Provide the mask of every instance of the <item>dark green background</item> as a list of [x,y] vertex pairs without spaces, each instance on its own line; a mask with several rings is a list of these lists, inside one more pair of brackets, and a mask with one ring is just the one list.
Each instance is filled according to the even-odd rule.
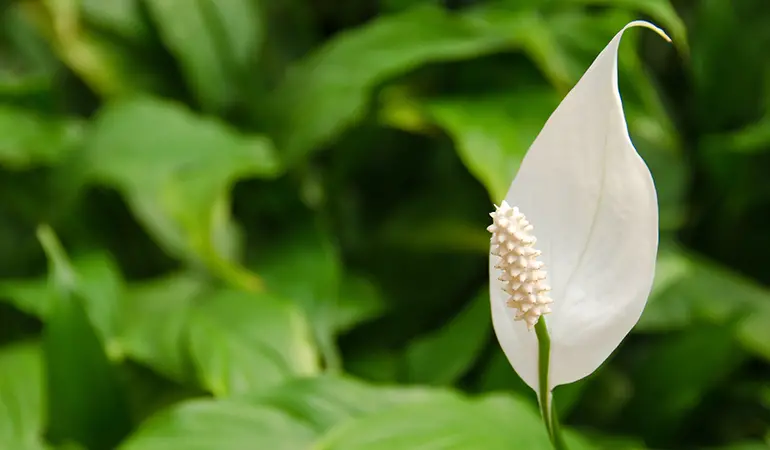
[[627,32],[620,49],[621,90],[632,139],[654,174],[661,208],[661,243],[655,288],[640,323],[605,365],[585,380],[555,390],[571,449],[767,449],[770,442],[770,228],[770,3],[761,0],[337,0],[3,0],[0,9],[0,450],[117,448],[135,450],[549,449],[532,394],[511,370],[491,331],[487,291],[488,211],[502,198],[526,149],[556,105],[614,34],[631,19],[647,18],[668,31],[674,46],[643,28]]

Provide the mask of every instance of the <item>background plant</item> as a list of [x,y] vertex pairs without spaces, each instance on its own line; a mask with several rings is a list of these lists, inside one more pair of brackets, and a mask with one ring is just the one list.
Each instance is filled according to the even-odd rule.
[[770,60],[768,56],[770,8],[764,0],[499,0],[440,2],[428,0],[341,1],[323,0],[7,0],[0,2],[0,390],[0,448],[170,449],[418,448],[439,442],[452,449],[550,448],[532,396],[511,369],[491,334],[487,291],[488,211],[503,195],[521,157],[551,111],[613,34],[633,18],[648,18],[667,30],[676,48],[647,33],[629,33],[621,46],[621,88],[633,141],[651,167],[660,198],[662,240],[656,287],[640,324],[606,365],[587,380],[555,390],[572,448],[767,448],[770,429],[770,336],[769,251]]

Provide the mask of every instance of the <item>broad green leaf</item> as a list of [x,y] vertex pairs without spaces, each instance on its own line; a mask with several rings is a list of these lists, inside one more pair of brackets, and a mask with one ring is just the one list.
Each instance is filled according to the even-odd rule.
[[469,58],[501,49],[511,44],[511,36],[483,22],[432,7],[413,9],[400,14],[381,17],[366,25],[339,35],[291,68],[284,83],[276,90],[272,103],[276,107],[273,128],[277,146],[287,160],[295,161],[326,144],[338,134],[365,114],[370,90],[388,79],[428,63]]
[[51,80],[60,65],[45,39],[30,20],[19,2],[15,2],[10,4],[6,4],[0,17],[0,27],[3,44],[0,48],[0,54],[4,63],[0,67],[0,98],[12,101],[21,100],[21,104],[28,105],[50,105],[51,98],[42,98],[51,95]]
[[334,312],[338,303],[342,274],[339,256],[330,235],[314,226],[309,226],[290,231],[279,237],[275,238],[259,249],[256,259],[255,269],[262,277],[268,290],[283,298],[293,301],[307,312],[314,325],[321,324],[326,327],[330,327]]
[[72,151],[81,140],[83,131],[83,123],[79,121],[55,118],[47,118],[25,110],[4,105],[0,105],[0,165],[17,170],[26,169],[37,166],[54,164],[60,161]]
[[52,47],[61,60],[84,80],[87,85],[101,96],[110,97],[157,86],[158,81],[155,74],[148,73],[145,62],[131,53],[127,47],[97,35],[85,27],[81,19],[80,0],[41,0],[22,4],[25,19],[35,24],[50,42]]
[[24,450],[38,449],[43,447],[41,439],[44,429],[44,378],[42,362],[42,356],[39,346],[35,343],[18,343],[10,346],[0,347],[0,448]]
[[694,409],[698,407],[704,397],[723,382],[747,359],[745,352],[740,350],[729,325],[711,326],[703,325],[672,336],[652,350],[648,357],[636,360],[637,367],[633,372],[634,396],[626,408],[624,423],[630,424],[633,430],[647,437],[650,442],[663,443],[680,427]]
[[485,365],[481,369],[477,388],[481,391],[510,391],[522,396],[529,396],[533,404],[537,401],[533,392],[521,379],[512,368],[508,360],[500,348],[495,347],[495,351]]
[[239,450],[250,449],[293,450],[310,448],[314,435],[313,431],[300,421],[281,411],[268,407],[221,399],[219,400],[198,400],[182,403],[151,418],[138,429],[118,450],[161,450],[174,449],[197,450]]
[[262,9],[267,8],[258,1],[250,0],[199,0],[206,14],[211,16],[207,19],[212,30],[217,33],[218,44],[226,64],[231,65],[230,69],[239,77],[245,76],[249,77],[253,75],[249,70],[260,56],[260,52],[264,37],[264,24],[261,15]]
[[694,275],[694,264],[687,254],[673,246],[662,246],[659,252],[657,261],[653,287],[647,304],[640,320],[635,327],[635,331],[665,331],[684,328],[693,322],[694,309],[699,302],[699,298],[692,295],[684,295],[691,291],[686,289],[677,289],[685,280],[692,279]]
[[395,12],[404,10],[419,4],[423,4],[423,5],[436,3],[432,0],[383,0],[380,7],[383,11],[390,12]]
[[367,384],[351,378],[331,376],[318,377],[294,380],[250,399],[258,403],[281,409],[311,425],[316,432],[322,433],[345,421],[404,404],[413,405],[442,398],[451,398],[455,395],[451,391],[417,387],[380,386]]
[[51,288],[46,278],[39,278],[35,279],[0,280],[0,298],[6,300],[25,313],[42,318],[47,316],[51,305]]
[[703,147],[705,151],[715,154],[719,154],[725,152],[732,152],[749,155],[759,154],[765,152],[770,146],[770,114],[749,125],[736,131],[718,134],[708,135],[704,137]]
[[653,176],[658,194],[659,216],[659,225],[662,232],[680,229],[687,219],[687,197],[690,184],[690,173],[683,153],[676,142],[671,142],[663,124],[653,116],[642,113],[641,108],[629,105],[627,114],[632,132],[633,143],[649,168]]
[[109,1],[93,0],[80,0],[80,9],[84,20],[104,30],[110,31],[123,38],[139,44],[145,44],[151,42],[151,30],[143,15],[141,0],[113,0]]
[[[517,396],[494,394],[482,397],[478,401],[480,406],[488,413],[505,421],[512,417],[521,418],[523,423],[518,424],[515,428],[523,427],[520,433],[523,434],[525,429],[532,435],[537,435],[537,428],[524,428],[524,423],[531,421],[528,413],[535,411],[535,408],[523,399]],[[563,427],[562,430],[567,448],[575,450],[595,450],[597,447],[584,437],[567,428]],[[536,414],[538,425],[544,428],[539,414]],[[525,414],[529,417],[525,420]]]
[[102,341],[85,312],[83,298],[77,288],[77,275],[69,262],[52,230],[42,226],[38,231],[39,238],[49,260],[51,282],[55,287],[55,294],[43,334],[43,346],[46,369],[48,437],[55,443],[70,441],[78,442],[92,449],[110,449],[127,434],[131,427],[127,406],[113,366],[108,361]]
[[491,330],[491,323],[489,319],[489,293],[485,290],[479,294],[455,317],[435,332],[417,338],[410,343],[405,353],[406,375],[408,381],[421,384],[451,384],[455,382],[467,372],[481,354],[482,350],[489,341]]
[[525,87],[515,92],[479,97],[435,99],[426,103],[425,108],[438,125],[445,129],[455,142],[460,156],[466,166],[486,187],[493,201],[499,202],[505,195],[524,155],[544,124],[548,117],[558,104],[559,98],[552,90],[544,87]]
[[761,355],[770,355],[770,349],[762,338],[765,321],[768,317],[767,306],[770,302],[770,292],[724,267],[687,252],[669,246],[663,248],[659,255],[655,286],[644,312],[635,330],[640,331],[666,331],[680,329],[701,322],[721,324],[737,320],[738,337],[746,348]]
[[243,136],[220,122],[196,116],[180,105],[145,98],[113,103],[101,111],[93,125],[93,132],[88,140],[84,164],[92,177],[120,189],[138,218],[165,250],[186,260],[205,264],[209,269],[237,286],[249,289],[259,289],[259,280],[233,262],[237,241],[237,231],[230,215],[228,198],[231,185],[240,179],[253,176],[274,177],[278,172],[269,141],[259,136]]
[[226,396],[267,389],[293,377],[315,375],[318,371],[318,359],[307,322],[299,309],[292,304],[267,294],[252,294],[244,292],[227,290],[213,293],[200,302],[190,318],[189,329],[190,351],[201,382],[205,387],[218,396]]
[[570,384],[559,386],[554,390],[554,399],[555,409],[561,418],[567,417],[568,414],[578,405],[586,390],[590,379],[590,377]]
[[129,286],[126,298],[126,308],[123,314],[122,327],[118,344],[127,356],[148,366],[171,379],[181,382],[189,381],[193,378],[192,364],[187,347],[186,334],[188,321],[197,300],[201,299],[209,288],[201,277],[191,274],[179,273]]
[[337,307],[333,314],[333,329],[338,332],[345,332],[359,324],[378,317],[383,313],[386,307],[384,300],[378,288],[369,280],[365,277],[347,272],[342,280]]
[[323,354],[326,365],[338,369],[340,364],[335,338],[336,332],[337,312],[340,308],[340,292],[342,279],[341,262],[330,236],[317,227],[311,226],[292,230],[280,237],[274,239],[258,251],[256,270],[263,278],[268,290],[298,305],[308,316],[316,339]]
[[123,332],[118,342],[123,351],[130,357],[177,381],[190,383],[194,369],[202,386],[219,396],[225,396],[266,389],[295,376],[313,375],[317,370],[317,356],[304,317],[295,305],[269,295],[217,289],[198,276],[181,273],[132,286],[128,295]]
[[123,307],[123,280],[116,262],[107,252],[93,252],[80,255],[72,260],[72,266],[77,278],[77,288],[84,302],[84,307],[92,324],[109,344],[117,332]]
[[530,405],[517,399],[504,397],[473,401],[457,397],[440,399],[383,410],[343,424],[334,428],[320,440],[316,448],[322,450],[365,449],[369,450],[388,449],[463,449],[480,448],[492,450],[518,448],[546,450],[552,448],[544,428],[534,408]]
[[677,330],[702,322],[720,324],[735,321],[735,336],[745,349],[770,361],[770,339],[767,331],[770,321],[770,291],[720,265],[671,246],[663,248],[659,255],[654,287],[646,308],[635,330],[642,332],[655,332]]
[[[770,361],[770,299],[761,304],[758,304],[756,310],[747,313],[743,320],[739,322],[737,333],[737,338],[747,350],[759,356],[763,357],[766,361]],[[767,296],[770,297],[770,292]]]
[[[495,351],[486,363],[479,370],[480,376],[477,383],[474,387],[481,392],[494,391],[504,391],[513,393],[530,401],[532,405],[537,405],[537,399],[533,392],[513,370],[508,360],[502,351],[496,346]],[[560,418],[566,418],[579,403],[583,396],[590,381],[590,377],[570,384],[559,386],[554,390],[554,403]]]
[[239,76],[245,75],[246,63],[256,56],[261,42],[262,29],[255,2],[246,0],[144,0],[166,46],[179,62],[189,85],[203,109],[212,112],[221,112],[236,99]]
[[[767,34],[765,25],[770,16],[769,12],[761,2],[736,2],[728,0],[707,0],[700,3],[693,16],[692,80],[697,108],[693,108],[694,119],[698,124],[698,129],[703,133],[718,133],[735,130],[736,125],[746,123],[763,115],[767,108],[767,88],[768,63],[765,57],[770,38]],[[728,85],[742,86],[731,92],[723,88]]]
[[394,383],[400,380],[403,363],[403,354],[394,350],[373,348],[371,345],[364,347],[355,353],[347,352],[344,364],[345,372],[362,378],[371,381],[386,383]]
[[[123,281],[116,263],[109,254],[102,252],[89,252],[73,257],[71,262],[67,262],[73,281],[72,289],[79,295],[89,319],[102,339],[111,347],[118,328],[119,316],[123,307]],[[0,281],[0,295],[7,298],[22,311],[37,316],[45,321],[49,318],[55,303],[56,290],[45,278],[35,279],[5,280]]]
[[766,442],[741,442],[719,447],[715,447],[714,450],[766,450],[770,447],[770,443]]

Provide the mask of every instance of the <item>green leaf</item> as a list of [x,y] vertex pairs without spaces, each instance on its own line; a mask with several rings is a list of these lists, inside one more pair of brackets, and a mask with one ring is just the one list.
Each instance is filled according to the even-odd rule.
[[51,306],[51,289],[48,282],[44,277],[36,279],[0,280],[0,298],[7,301],[25,313],[42,318],[47,316]]
[[403,363],[403,354],[395,350],[372,348],[367,346],[355,353],[346,355],[344,366],[346,372],[370,381],[389,383],[394,383],[400,380]]
[[729,321],[738,321],[737,328],[741,340],[747,348],[761,355],[770,354],[767,344],[761,342],[761,325],[768,317],[767,306],[770,302],[770,291],[720,265],[671,246],[663,246],[659,254],[655,285],[647,306],[635,330],[648,332],[676,330],[701,322],[723,324]]
[[[767,109],[767,84],[768,64],[763,55],[770,41],[765,25],[770,15],[760,2],[737,3],[729,0],[710,0],[702,2],[693,12],[693,41],[692,62],[694,99],[699,107],[692,110],[699,130],[706,133],[717,133],[735,129],[737,124],[744,124],[761,116]],[[728,93],[723,87],[728,85],[739,85],[743,88]]]
[[209,285],[198,275],[180,273],[131,286],[129,293],[123,331],[119,343],[124,352],[130,357],[177,381],[185,383],[193,381],[191,375],[196,370],[201,385],[218,396],[226,396],[266,389],[281,383],[288,378],[315,374],[318,369],[318,358],[304,317],[295,305],[267,294],[250,294],[242,291],[222,290]]
[[190,319],[189,330],[190,349],[201,383],[218,397],[262,390],[279,384],[290,377],[315,375],[318,371],[318,359],[305,318],[294,305],[266,294],[251,294],[244,292],[223,290],[210,295],[197,306]]
[[442,398],[450,398],[454,396],[452,391],[418,387],[377,386],[364,383],[351,378],[332,376],[319,377],[293,380],[263,394],[249,399],[255,402],[280,409],[311,425],[316,432],[322,433],[345,421],[397,406],[417,404]]
[[449,98],[428,101],[425,108],[438,125],[445,129],[455,142],[459,154],[464,164],[471,172],[487,189],[493,201],[498,202],[504,198],[527,150],[552,112],[558,104],[558,97],[553,90],[543,87],[529,87],[513,92],[481,97]]
[[770,361],[770,341],[768,333],[770,319],[770,292],[753,281],[733,272],[727,268],[672,246],[663,246],[659,254],[653,291],[641,319],[634,329],[638,332],[655,332],[679,330],[704,322],[714,324],[736,323],[733,329],[736,338],[746,350]]
[[419,337],[410,343],[405,355],[406,371],[408,381],[421,384],[444,384],[449,385],[455,382],[469,370],[480,355],[482,350],[489,341],[491,330],[491,324],[489,320],[489,293],[485,289],[473,299],[465,309],[438,330],[425,336]]
[[37,343],[18,343],[10,346],[0,348],[0,406],[0,448],[24,450],[41,449],[42,445],[41,438],[44,428],[44,403],[42,354]]
[[122,351],[131,358],[144,364],[164,375],[180,382],[192,381],[193,368],[186,341],[187,324],[196,301],[210,289],[200,277],[193,274],[179,273],[129,286],[119,342]]
[[566,417],[579,403],[587,389],[590,378],[585,378],[573,383],[556,387],[553,393],[554,398],[555,410],[560,418]]
[[536,404],[536,397],[533,390],[528,387],[513,369],[506,356],[497,345],[494,352],[489,360],[483,368],[480,375],[478,385],[478,390],[483,391],[510,391],[522,396],[529,396],[533,404]]
[[[123,305],[123,281],[116,263],[108,253],[98,252],[88,252],[75,257],[68,263],[74,282],[72,287],[81,298],[89,319],[101,337],[112,347]],[[44,320],[48,319],[54,306],[56,293],[54,288],[45,278],[36,279],[0,280],[0,295],[7,297],[16,307],[25,312],[36,316]]]
[[702,144],[704,151],[717,155],[727,152],[734,152],[739,154],[752,155],[764,153],[770,145],[770,114],[736,131],[710,135],[706,135]]
[[741,442],[719,447],[715,447],[714,450],[767,450],[769,445],[767,442]]
[[144,0],[166,46],[179,62],[189,85],[203,109],[212,112],[221,112],[236,99],[238,76],[244,73],[246,63],[254,58],[260,47],[262,29],[255,3],[248,0],[228,0],[224,1],[202,0]]
[[287,160],[295,161],[326,144],[338,134],[365,114],[370,90],[388,79],[428,63],[469,58],[501,49],[511,44],[510,35],[481,21],[433,7],[411,9],[401,14],[381,17],[366,25],[339,35],[291,68],[286,79],[276,91],[272,103],[276,108],[273,127],[276,144]]
[[0,95],[3,100],[19,101],[23,105],[50,105],[51,99],[43,97],[51,95],[51,81],[60,65],[45,39],[38,31],[33,23],[29,19],[21,3],[15,2],[10,4],[6,4],[0,17],[0,28],[3,32],[3,46],[1,51],[4,63],[0,68]]
[[83,125],[80,121],[63,119],[47,118],[25,110],[4,105],[0,105],[0,162],[3,166],[17,170],[28,169],[35,166],[55,164],[60,161],[72,151],[81,140],[83,131]]
[[220,46],[220,51],[236,76],[253,76],[249,69],[259,57],[264,38],[264,24],[261,15],[263,6],[258,1],[248,0],[230,0],[226,1],[210,0],[202,0],[201,5],[208,15],[207,19],[216,34],[217,41]]
[[346,272],[342,281],[339,294],[339,300],[336,310],[333,314],[334,330],[341,332],[348,331],[359,324],[381,316],[386,308],[385,302],[378,288],[369,280],[363,276]]
[[237,286],[252,290],[259,288],[259,279],[234,263],[237,241],[237,232],[229,210],[229,189],[237,180],[251,176],[274,177],[278,172],[269,141],[259,136],[242,136],[220,122],[196,116],[179,105],[145,98],[112,103],[100,112],[94,124],[84,157],[86,168],[94,178],[120,189],[138,218],[164,248],[172,254],[190,261],[203,263],[212,271]]
[[271,238],[270,242],[259,248],[254,267],[264,280],[269,291],[298,305],[308,317],[327,367],[339,370],[340,363],[335,340],[336,336],[362,322],[379,316],[384,311],[384,301],[376,287],[363,276],[348,272],[342,273],[341,261],[331,237],[317,227],[311,226],[289,231],[283,235]]
[[765,359],[765,361],[770,361],[770,301],[766,301],[765,303],[757,305],[756,309],[744,317],[739,323],[737,333],[737,337],[745,349]]
[[141,0],[114,0],[106,2],[99,0],[80,0],[80,8],[84,19],[104,30],[108,30],[125,39],[140,44],[146,44],[151,42],[151,29],[143,15]]
[[[694,279],[694,265],[690,257],[682,251],[674,247],[664,245],[659,249],[653,286],[648,302],[639,321],[635,327],[634,331],[665,331],[684,328],[691,324],[694,319],[693,309],[701,302],[700,298],[692,295],[681,295],[691,293],[690,289],[678,289],[686,280]],[[694,282],[690,284],[697,288]]]
[[282,412],[268,407],[227,400],[197,400],[182,403],[171,409],[156,415],[143,424],[135,434],[119,447],[119,450],[161,450],[174,449],[197,450],[241,450],[249,448],[279,450],[293,450],[311,447],[314,435],[311,429],[301,422]]
[[77,290],[83,301],[83,305],[91,322],[102,338],[110,344],[117,332],[123,308],[123,280],[117,263],[108,252],[90,252],[75,257],[72,261],[72,267],[77,278]]
[[84,301],[77,288],[77,277],[52,230],[42,226],[38,231],[38,236],[49,260],[51,281],[57,291],[43,333],[43,345],[46,367],[48,437],[54,442],[76,441],[92,449],[110,449],[127,434],[131,427],[127,406],[114,369],[108,360],[102,342],[84,310]]
[[328,327],[332,326],[333,315],[339,300],[339,293],[342,276],[339,256],[330,236],[317,227],[313,225],[290,231],[281,236],[272,239],[258,250],[255,267],[257,272],[261,274],[268,290],[283,298],[293,301],[307,313],[313,324]]
[[95,34],[84,25],[81,19],[80,0],[43,0],[36,2],[25,2],[22,6],[25,20],[35,23],[51,44],[55,52],[63,62],[82,78],[93,91],[104,97],[111,97],[147,88],[153,88],[158,84],[154,73],[148,73],[146,62],[132,53],[125,46]]
[[704,326],[690,328],[686,331],[671,337],[654,349],[648,357],[635,361],[638,366],[633,372],[634,397],[626,407],[623,424],[632,424],[633,430],[648,438],[649,442],[664,443],[672,436],[707,394],[724,382],[746,359],[746,354],[737,347],[731,328],[724,326]]
[[366,449],[370,450],[387,449],[415,449],[438,448],[447,450],[481,448],[490,450],[520,448],[539,450],[552,449],[543,425],[533,407],[518,399],[502,397],[475,401],[459,398],[445,398],[383,410],[343,424],[332,429],[315,447],[320,450]]

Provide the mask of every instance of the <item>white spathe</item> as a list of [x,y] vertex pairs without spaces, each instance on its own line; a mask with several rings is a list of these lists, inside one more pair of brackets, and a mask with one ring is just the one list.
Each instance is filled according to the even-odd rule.
[[[635,21],[627,25],[615,36],[553,113],[529,149],[505,198],[508,204],[517,207],[534,228],[531,233],[536,238],[551,290],[551,313],[545,316],[551,342],[549,388],[576,381],[594,372],[609,356],[640,318],[652,286],[658,243],[658,209],[656,192],[650,172],[630,141],[618,88],[617,69],[618,47],[623,33],[628,27],[641,26],[653,29],[669,41],[664,32],[647,22]],[[515,321],[516,310],[506,306],[507,296],[499,279],[501,272],[495,266],[499,257],[490,254],[490,296],[493,325],[500,345],[514,369],[531,388],[539,393],[537,336],[521,321]]]

